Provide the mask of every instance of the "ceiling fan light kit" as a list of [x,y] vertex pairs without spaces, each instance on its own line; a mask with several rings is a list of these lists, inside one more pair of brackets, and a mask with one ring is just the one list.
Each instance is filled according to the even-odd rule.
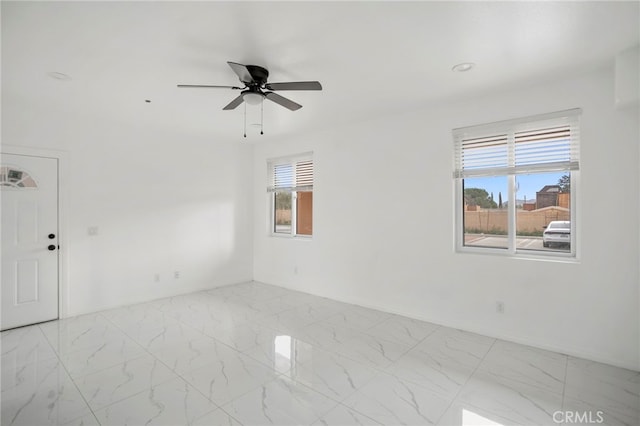
[[250,91],[245,91],[247,92],[243,92],[243,101],[250,105],[256,105],[260,104],[263,100],[263,96],[261,94],[249,92]]
[[228,64],[237,75],[239,79],[245,87],[210,85],[197,85],[179,84],[178,88],[220,88],[236,90],[242,90],[239,95],[223,108],[223,110],[232,110],[238,107],[240,104],[245,103],[245,130],[246,128],[246,104],[253,105],[261,104],[265,98],[286,108],[292,111],[296,111],[303,106],[274,92],[276,91],[299,90],[311,90],[318,91],[322,90],[321,84],[317,81],[288,82],[272,83],[267,82],[269,74],[268,70],[263,67],[255,65],[247,65],[231,62],[227,62]]

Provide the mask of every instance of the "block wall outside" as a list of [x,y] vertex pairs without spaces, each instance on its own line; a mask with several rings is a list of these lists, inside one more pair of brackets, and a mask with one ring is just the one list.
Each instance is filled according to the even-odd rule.
[[287,225],[291,224],[291,218],[292,218],[290,209],[278,209],[275,211],[276,215],[276,224],[281,225]]
[[[464,216],[465,232],[500,233],[506,234],[508,227],[508,213],[506,209],[485,209],[477,211],[466,211]],[[549,207],[531,211],[517,210],[516,215],[516,232],[521,232],[532,233],[537,232],[541,233],[549,222],[556,220],[570,220],[570,210],[560,207]]]

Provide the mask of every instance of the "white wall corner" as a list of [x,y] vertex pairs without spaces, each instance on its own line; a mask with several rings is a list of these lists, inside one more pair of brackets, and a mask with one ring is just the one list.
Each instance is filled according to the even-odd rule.
[[615,59],[615,105],[617,109],[633,107],[640,105],[640,44],[620,52]]

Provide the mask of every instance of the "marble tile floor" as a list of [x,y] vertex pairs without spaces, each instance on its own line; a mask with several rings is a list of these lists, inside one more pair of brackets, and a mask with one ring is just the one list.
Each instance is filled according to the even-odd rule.
[[466,332],[254,282],[250,282],[1,332],[1,425],[12,425],[389,425],[543,425],[570,424],[640,425],[640,373]]

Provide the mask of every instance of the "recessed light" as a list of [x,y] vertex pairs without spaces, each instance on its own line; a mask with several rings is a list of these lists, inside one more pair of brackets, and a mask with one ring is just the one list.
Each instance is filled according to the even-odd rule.
[[52,78],[57,79],[55,80],[67,81],[71,80],[71,77],[69,75],[59,72],[48,72],[47,75]]
[[475,64],[470,62],[465,62],[456,65],[452,67],[452,71],[457,72],[465,72],[469,71],[475,67]]

